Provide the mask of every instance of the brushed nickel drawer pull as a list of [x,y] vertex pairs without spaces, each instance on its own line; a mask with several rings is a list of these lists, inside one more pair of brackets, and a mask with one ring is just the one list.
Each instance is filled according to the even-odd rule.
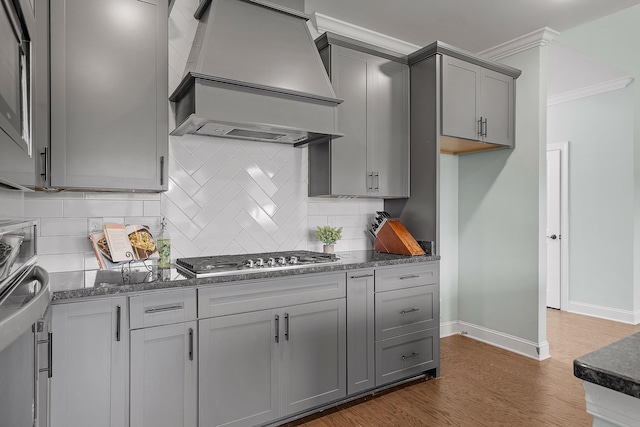
[[373,272],[372,274],[366,274],[362,275],[350,276],[351,279],[356,279],[369,277],[373,277],[374,276]]
[[192,328],[189,328],[188,332],[189,342],[189,347],[188,356],[190,361],[193,361],[193,353],[194,349],[193,332],[194,332]]
[[178,310],[183,309],[183,305],[179,304],[176,304],[178,305],[174,305],[165,307],[156,307],[150,308],[145,310],[145,314],[150,314],[169,311]]
[[275,315],[275,343],[279,343],[279,315]]
[[419,311],[421,309],[415,308],[411,308],[413,309],[405,310],[401,311],[400,314],[402,314],[402,315],[410,313]]
[[402,359],[404,362],[404,360],[416,357],[420,355],[420,353],[412,352],[411,355],[407,356],[402,355]]
[[417,278],[421,277],[418,275],[406,275],[408,276],[403,276],[399,278],[401,280]]

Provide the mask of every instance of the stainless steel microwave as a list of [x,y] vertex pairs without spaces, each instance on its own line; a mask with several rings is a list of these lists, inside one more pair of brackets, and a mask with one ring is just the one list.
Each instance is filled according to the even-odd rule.
[[0,136],[0,185],[5,181],[15,181],[19,183],[29,184],[33,181],[34,169],[32,138],[32,60],[32,47],[30,30],[33,26],[33,2],[22,0],[0,0],[0,77]]

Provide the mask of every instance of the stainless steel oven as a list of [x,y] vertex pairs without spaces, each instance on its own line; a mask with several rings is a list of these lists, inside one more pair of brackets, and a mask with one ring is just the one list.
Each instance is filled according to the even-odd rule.
[[34,14],[33,3],[27,0],[0,0],[0,155],[0,183],[15,183],[30,184],[35,181],[32,136],[32,54],[31,30],[34,29]]
[[51,297],[47,272],[36,264],[37,233],[35,221],[25,222],[0,222],[0,426],[43,426],[47,418],[41,416],[46,410],[48,384],[46,380],[51,374],[51,337],[45,323],[45,317]]

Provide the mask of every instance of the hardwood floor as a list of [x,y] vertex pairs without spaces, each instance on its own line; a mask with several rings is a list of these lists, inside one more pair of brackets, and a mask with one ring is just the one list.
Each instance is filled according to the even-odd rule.
[[459,335],[443,338],[441,342],[441,378],[419,382],[369,398],[356,404],[349,404],[299,421],[293,425],[312,427],[345,426],[591,426],[592,417],[586,413],[583,388],[580,381],[573,376],[573,359],[639,331],[640,327],[548,309],[547,330],[551,358],[540,362]]

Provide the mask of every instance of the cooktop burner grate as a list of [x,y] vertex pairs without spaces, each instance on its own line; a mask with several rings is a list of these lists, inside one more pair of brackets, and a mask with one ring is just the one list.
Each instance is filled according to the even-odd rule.
[[300,268],[340,262],[339,258],[334,254],[306,251],[289,251],[287,252],[277,252],[236,255],[206,256],[201,257],[181,258],[176,260],[176,265],[180,271],[190,277],[204,277],[261,271],[281,270],[285,269]]

